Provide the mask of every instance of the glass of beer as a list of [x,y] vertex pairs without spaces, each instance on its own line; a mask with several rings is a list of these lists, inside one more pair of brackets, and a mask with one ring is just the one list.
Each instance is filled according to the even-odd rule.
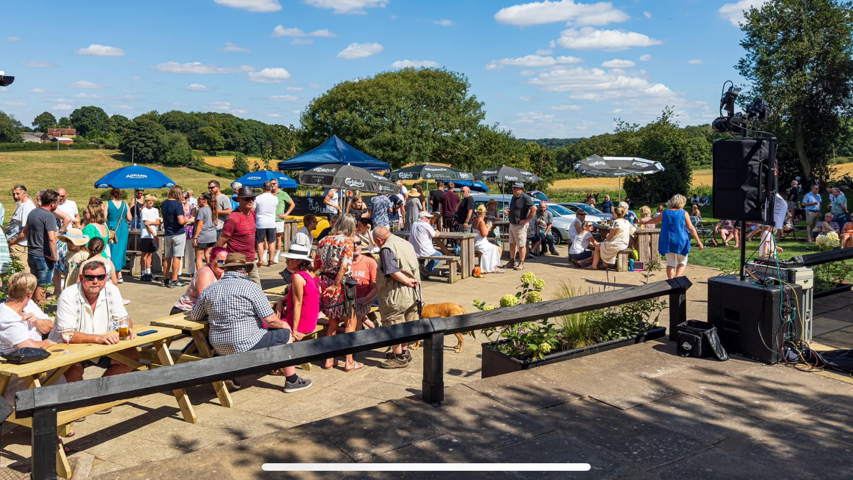
[[127,340],[130,335],[130,324],[129,317],[125,316],[117,319],[117,324],[118,332],[120,340]]

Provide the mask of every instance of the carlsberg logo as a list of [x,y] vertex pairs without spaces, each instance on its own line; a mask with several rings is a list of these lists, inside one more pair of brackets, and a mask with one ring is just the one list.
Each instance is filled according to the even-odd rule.
[[506,176],[505,179],[509,181],[513,181],[518,180],[518,177],[514,176]]
[[401,172],[403,173],[399,173],[398,176],[401,179],[409,179],[413,178],[413,174],[411,173],[405,172]]
[[337,171],[335,169],[327,168],[316,168],[315,167],[314,172],[323,173],[333,173]]
[[358,188],[363,188],[365,184],[364,183],[363,181],[355,179],[349,178],[347,178],[344,183],[349,187]]

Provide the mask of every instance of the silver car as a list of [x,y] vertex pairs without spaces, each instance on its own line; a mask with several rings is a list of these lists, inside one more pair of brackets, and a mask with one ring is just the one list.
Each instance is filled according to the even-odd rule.
[[612,215],[601,211],[598,209],[584,203],[574,202],[567,203],[560,203],[559,205],[568,209],[575,213],[580,210],[585,211],[587,215],[586,220],[594,223],[598,223],[609,220],[612,220]]
[[[570,238],[569,229],[576,219],[576,215],[569,209],[556,203],[546,203],[548,211],[553,215],[552,231],[556,245],[564,242],[568,242]],[[535,202],[538,209],[541,202]]]

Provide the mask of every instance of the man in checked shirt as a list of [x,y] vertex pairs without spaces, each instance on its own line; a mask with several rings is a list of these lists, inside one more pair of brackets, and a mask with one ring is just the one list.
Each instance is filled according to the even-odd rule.
[[[220,280],[205,288],[191,312],[191,320],[196,321],[209,320],[209,340],[218,355],[227,355],[292,343],[291,327],[274,312],[266,296],[259,286],[247,277],[249,271],[256,266],[248,262],[243,254],[232,253],[227,256],[225,262],[221,267],[225,272]],[[284,389],[285,393],[293,393],[312,387],[312,380],[298,377],[294,366],[271,371],[270,374],[286,376],[286,380]],[[232,382],[235,387],[239,388],[239,383]]]

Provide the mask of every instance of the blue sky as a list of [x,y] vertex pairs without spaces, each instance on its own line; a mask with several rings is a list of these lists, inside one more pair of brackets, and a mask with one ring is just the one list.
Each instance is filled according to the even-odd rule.
[[724,80],[740,81],[733,67],[744,52],[738,43],[743,36],[736,24],[742,9],[764,0],[629,0],[608,2],[550,1],[525,3],[507,0],[214,0],[43,2],[36,9],[31,2],[6,0],[0,18],[0,69],[18,78],[10,88],[0,88],[0,109],[27,124],[45,109],[60,118],[81,105],[99,105],[109,113],[132,117],[151,110],[218,111],[271,123],[298,124],[299,113],[311,99],[337,83],[407,65],[441,66],[468,76],[474,94],[485,103],[488,123],[498,123],[523,138],[587,136],[612,131],[615,117],[641,124],[654,119],[666,105],[673,106],[682,125],[708,123],[716,116],[721,86]]

